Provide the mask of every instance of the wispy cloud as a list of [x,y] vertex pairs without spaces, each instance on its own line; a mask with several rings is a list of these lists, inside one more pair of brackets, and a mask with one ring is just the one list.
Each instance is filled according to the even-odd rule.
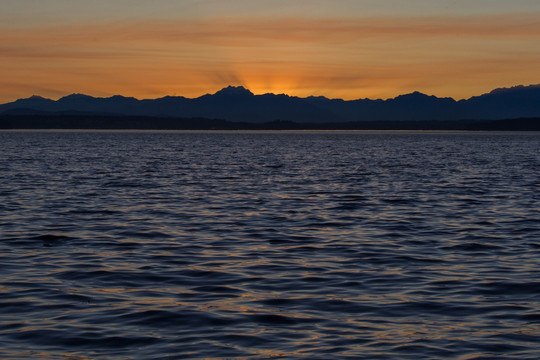
[[56,26],[32,27],[12,32],[4,30],[0,36],[1,43],[25,43],[32,42],[44,44],[77,44],[91,46],[114,43],[164,43],[249,46],[265,44],[260,42],[308,42],[315,43],[356,42],[384,38],[391,40],[415,37],[419,38],[450,37],[462,36],[484,38],[528,38],[540,36],[540,13],[526,14],[495,15],[485,16],[433,16],[425,17],[317,18],[251,19],[217,18],[201,20],[149,20],[114,22],[102,22]]
[[[230,83],[250,86],[255,91],[287,91],[299,95],[319,94],[349,98],[368,96],[388,97],[412,88],[460,97],[478,92],[479,83],[487,90],[496,80],[514,83],[540,81],[540,71],[536,65],[540,58],[540,13],[469,16],[294,18],[227,18],[168,20],[134,20],[20,28],[16,31],[0,26],[0,62],[6,81],[37,87],[84,91],[76,88],[82,84],[95,93],[122,93],[141,97],[174,93],[194,96]],[[462,88],[459,96],[457,80],[466,86],[468,94]]]

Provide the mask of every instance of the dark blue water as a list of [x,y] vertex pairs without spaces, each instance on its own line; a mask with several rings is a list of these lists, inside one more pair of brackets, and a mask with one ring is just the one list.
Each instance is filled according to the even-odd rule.
[[421,133],[366,133],[102,132],[27,132],[3,131],[0,140],[0,359],[180,359],[184,358],[295,359],[540,359],[540,134]]

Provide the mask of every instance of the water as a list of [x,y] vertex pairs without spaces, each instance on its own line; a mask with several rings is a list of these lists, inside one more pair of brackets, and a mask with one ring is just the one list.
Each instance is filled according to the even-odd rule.
[[3,131],[0,137],[0,358],[85,359],[279,358],[288,359],[540,359],[540,134],[419,133],[378,133],[92,132]]

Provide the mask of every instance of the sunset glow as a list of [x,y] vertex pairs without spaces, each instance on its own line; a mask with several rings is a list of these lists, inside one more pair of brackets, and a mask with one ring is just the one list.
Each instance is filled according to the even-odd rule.
[[[409,10],[388,9],[371,1],[300,1],[288,11],[269,10],[271,6],[255,0],[246,8],[246,1],[232,1],[230,8],[218,12],[213,1],[189,2],[156,1],[151,11],[142,2],[133,1],[128,11],[124,0],[102,9],[96,5],[91,12],[70,5],[61,12],[63,1],[8,1],[0,18],[0,66],[2,70],[0,81],[0,103],[35,94],[55,98],[76,92],[97,96],[120,94],[140,98],[153,98],[169,95],[196,97],[230,85],[243,85],[257,94],[269,92],[300,96],[321,95],[348,99],[365,98],[387,98],[417,90],[428,94],[465,98],[499,87],[540,83],[540,47],[540,7],[527,1],[515,1],[511,11],[500,1],[490,1],[489,11],[480,9],[478,3],[454,2],[456,8],[427,6],[425,1],[412,1]],[[100,0],[92,3],[105,5]]]

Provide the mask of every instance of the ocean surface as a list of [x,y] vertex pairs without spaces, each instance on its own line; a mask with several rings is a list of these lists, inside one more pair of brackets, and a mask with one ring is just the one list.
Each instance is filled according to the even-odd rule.
[[540,133],[324,132],[197,132],[1,131],[0,140],[0,359],[191,359],[200,358],[253,359],[540,359]]

